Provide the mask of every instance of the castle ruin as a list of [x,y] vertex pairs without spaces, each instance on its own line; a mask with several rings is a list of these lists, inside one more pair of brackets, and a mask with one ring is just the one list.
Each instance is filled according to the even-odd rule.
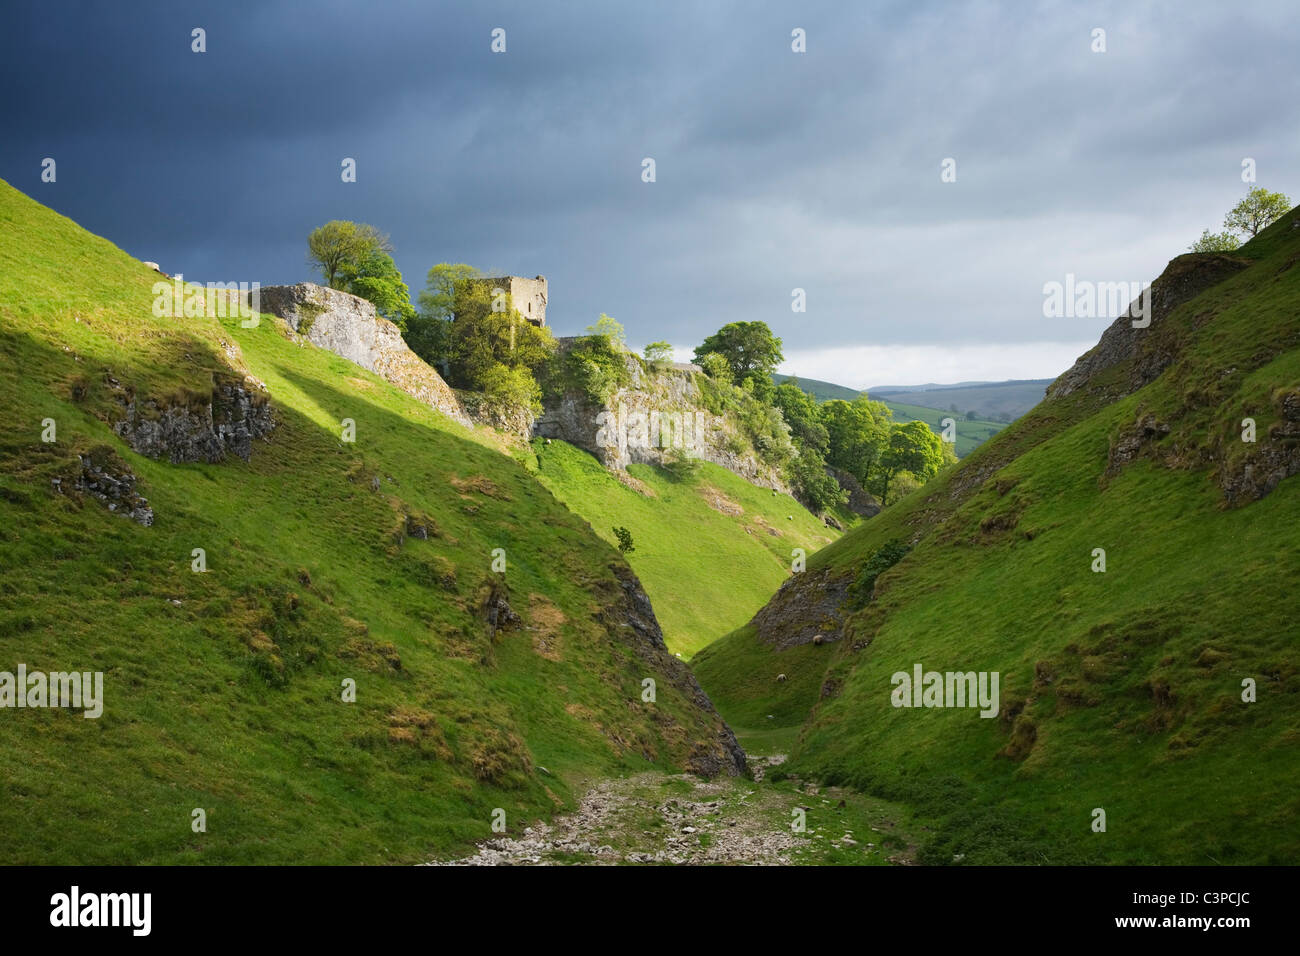
[[526,320],[540,327],[545,327],[545,321],[547,298],[547,279],[543,276],[539,275],[532,279],[515,276],[481,277],[470,280],[473,284],[486,286],[490,294],[495,294],[494,290],[499,289],[510,295],[513,306]]

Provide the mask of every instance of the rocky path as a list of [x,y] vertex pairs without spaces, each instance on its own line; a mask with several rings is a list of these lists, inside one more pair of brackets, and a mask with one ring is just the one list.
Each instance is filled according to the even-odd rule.
[[793,779],[767,783],[767,772],[784,761],[784,755],[751,758],[755,779],[703,779],[692,776],[652,773],[602,780],[588,790],[575,810],[550,822],[527,826],[519,836],[505,836],[479,844],[478,854],[441,865],[704,864],[765,865],[910,863],[915,850],[895,807],[839,788],[820,789]]

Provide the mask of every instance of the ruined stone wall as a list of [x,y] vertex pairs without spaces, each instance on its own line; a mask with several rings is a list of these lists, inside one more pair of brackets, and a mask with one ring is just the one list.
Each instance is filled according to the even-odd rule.
[[495,288],[500,288],[510,295],[513,306],[524,318],[540,326],[546,326],[546,312],[548,285],[544,276],[538,276],[532,279],[516,276],[481,277],[472,281],[487,287],[489,292]]

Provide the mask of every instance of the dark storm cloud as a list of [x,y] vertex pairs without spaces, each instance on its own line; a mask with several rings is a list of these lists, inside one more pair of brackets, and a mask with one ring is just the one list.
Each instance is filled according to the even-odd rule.
[[[1255,157],[1264,186],[1298,193],[1295,4],[1099,4],[516,3],[8,4],[0,47],[3,127],[0,176],[133,253],[196,279],[291,281],[307,278],[305,233],[328,218],[362,219],[388,231],[413,292],[432,263],[449,260],[551,279],[551,320],[560,334],[578,331],[604,310],[623,320],[634,343],[663,338],[689,346],[726,321],[761,317],[818,368],[840,347],[873,344],[955,349],[969,343],[1077,343],[1094,339],[1104,324],[1043,319],[1041,285],[1068,272],[1109,280],[1149,279],[1239,197],[1241,158]],[[40,159],[57,158],[58,183],[39,183]],[[791,288],[807,289],[809,313],[790,313]],[[342,157],[358,160],[358,183],[339,182]],[[956,158],[959,181],[941,185],[938,163]],[[508,53],[489,52],[490,30],[507,29]],[[207,54],[190,52],[192,27],[207,29]],[[807,30],[808,53],[790,52],[791,28]],[[656,158],[658,182],[640,182],[642,157]],[[1107,29],[1107,53],[1089,51],[1092,28]]]

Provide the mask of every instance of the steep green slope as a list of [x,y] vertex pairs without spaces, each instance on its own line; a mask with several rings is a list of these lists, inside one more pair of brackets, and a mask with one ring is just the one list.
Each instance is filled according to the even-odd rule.
[[861,395],[861,391],[829,382],[801,377],[777,374],[771,376],[774,383],[779,385],[787,381],[795,381],[803,391],[811,394],[819,401],[826,401],[836,399],[852,401]]
[[627,557],[653,602],[669,649],[686,657],[747,621],[791,572],[793,548],[802,548],[808,556],[838,535],[789,496],[755,486],[723,468],[704,461],[693,474],[676,477],[660,467],[633,464],[627,470],[631,480],[622,480],[599,464],[591,455],[561,441],[533,443],[539,467],[537,477],[556,497],[589,522],[597,535],[616,546],[615,525],[630,530],[635,550]]
[[[920,857],[927,862],[1295,863],[1300,857],[1300,664],[1293,599],[1300,561],[1300,301],[1300,216],[1294,211],[1232,257],[1181,255],[1156,283],[1156,318],[1148,330],[1114,329],[1036,408],[935,481],[825,549],[764,610],[769,628],[750,626],[713,645],[693,663],[722,712],[744,728],[768,712],[800,738],[790,768],[903,802],[942,822]],[[984,720],[972,708],[895,708],[893,674],[925,671],[998,672],[1001,684],[998,717]],[[827,593],[845,595],[874,554],[893,539],[912,550],[862,592],[863,605],[843,597],[830,644],[783,646],[798,620],[824,612]],[[1257,442],[1242,442],[1242,421],[1256,422]],[[1105,549],[1105,572],[1094,572],[1095,549]],[[1105,832],[1094,832],[1097,809],[1105,811]],[[1244,683],[1255,686],[1256,701],[1243,701]]]
[[[0,671],[103,671],[105,701],[98,720],[62,708],[0,710],[0,822],[8,863],[413,862],[450,854],[491,835],[492,811],[500,807],[512,832],[570,800],[574,785],[591,775],[652,766],[720,770],[734,764],[725,729],[682,664],[664,649],[636,581],[623,559],[516,464],[465,430],[342,358],[297,343],[269,316],[247,330],[236,318],[155,318],[151,288],[159,276],[119,250],[0,182],[0,569]],[[140,431],[180,418],[196,422],[224,388],[250,389],[252,409],[269,398],[276,425],[245,461],[174,464],[136,454],[109,428],[133,407]],[[121,479],[133,473],[155,516],[151,527],[112,512],[79,484],[105,481],[96,468]],[[356,421],[355,444],[339,441],[344,418]],[[657,701],[641,699],[646,677],[657,680]],[[505,574],[492,572],[493,549],[504,549]],[[195,808],[206,812],[206,833],[191,828]],[[57,442],[42,442],[45,419],[54,420]],[[205,551],[206,574],[191,570],[198,549]],[[344,701],[344,681],[355,681],[355,703]]]

